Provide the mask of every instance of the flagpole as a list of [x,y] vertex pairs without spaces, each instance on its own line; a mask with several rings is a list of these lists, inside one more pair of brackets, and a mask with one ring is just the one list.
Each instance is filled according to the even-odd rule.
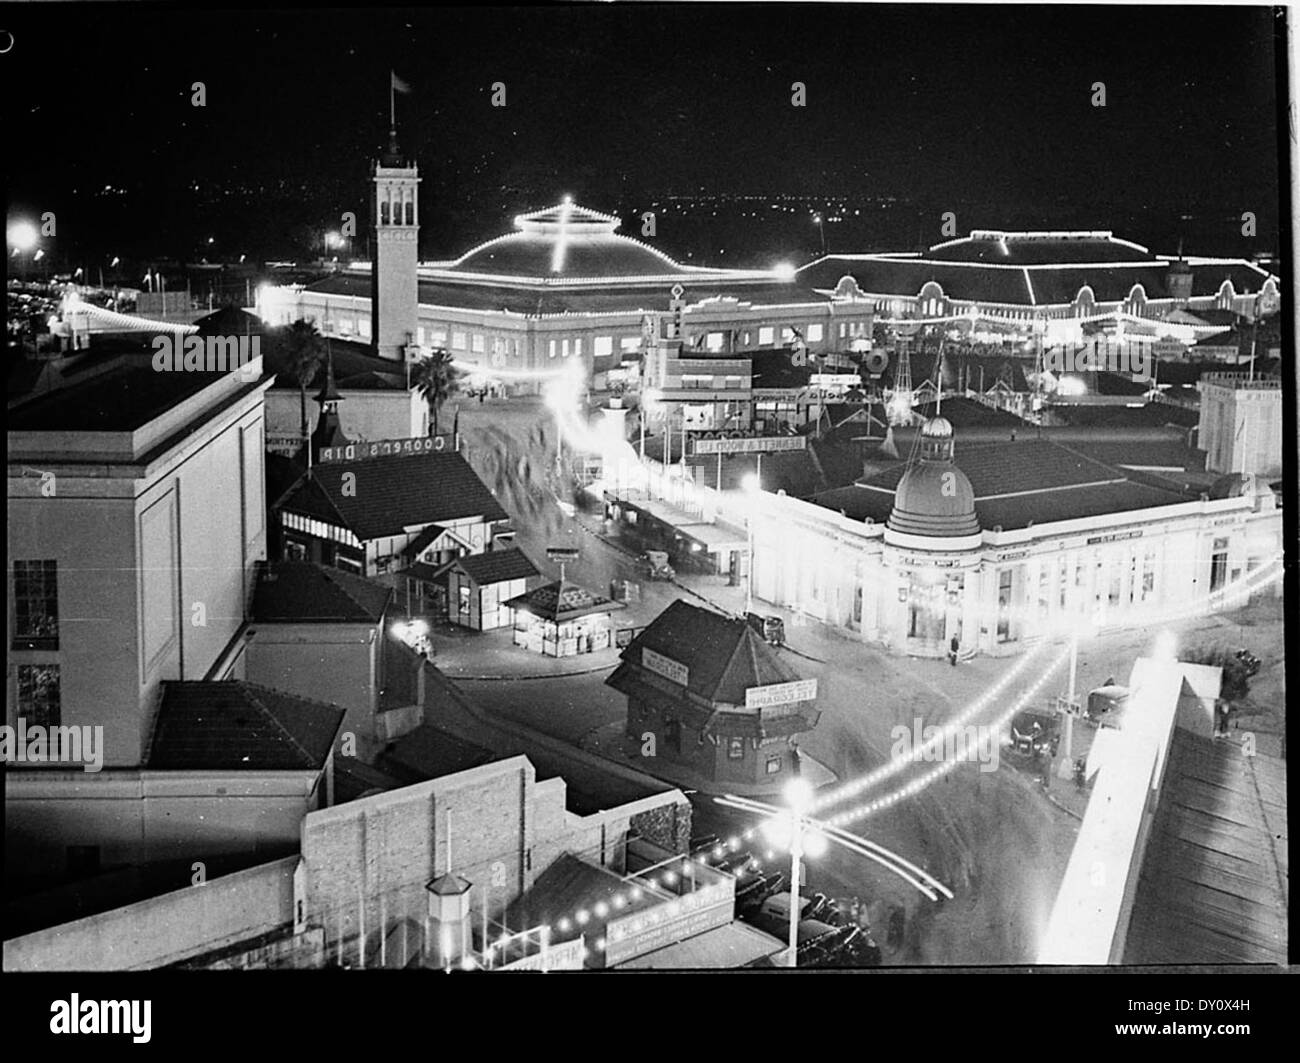
[[390,129],[395,130],[395,74],[390,70]]

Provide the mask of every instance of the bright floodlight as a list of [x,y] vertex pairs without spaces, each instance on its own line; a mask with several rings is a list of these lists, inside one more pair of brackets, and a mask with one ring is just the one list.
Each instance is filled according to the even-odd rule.
[[785,280],[793,279],[796,274],[796,269],[791,263],[785,262],[777,263],[773,268],[773,273],[779,278]]
[[784,795],[789,806],[797,812],[805,811],[811,806],[814,795],[812,787],[805,779],[793,779],[785,788]]
[[824,855],[830,845],[824,833],[814,830],[808,830],[802,837],[803,854],[808,857],[815,858]]
[[37,229],[30,221],[18,221],[9,226],[7,230],[7,243],[21,251],[27,251],[34,247],[38,241],[39,237]]
[[1077,377],[1066,376],[1059,379],[1056,390],[1058,394],[1063,395],[1075,396],[1085,394],[1087,390],[1085,382],[1081,379]]
[[748,493],[757,493],[760,489],[760,481],[757,473],[748,473],[741,479],[741,486],[744,491]]

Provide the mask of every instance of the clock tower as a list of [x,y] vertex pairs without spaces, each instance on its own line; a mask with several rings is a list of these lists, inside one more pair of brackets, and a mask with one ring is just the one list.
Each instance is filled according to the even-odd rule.
[[372,265],[372,345],[379,357],[404,362],[406,346],[416,343],[418,316],[418,167],[399,151],[395,128],[390,130],[387,149],[374,166],[374,251]]

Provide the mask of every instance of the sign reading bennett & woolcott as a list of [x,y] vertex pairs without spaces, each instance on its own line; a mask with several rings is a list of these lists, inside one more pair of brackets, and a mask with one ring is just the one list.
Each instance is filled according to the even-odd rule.
[[689,667],[673,659],[646,648],[641,649],[641,663],[643,667],[670,680],[682,686],[689,686]]
[[759,708],[815,700],[817,696],[817,678],[785,683],[746,688],[746,708]]
[[803,436],[769,436],[732,439],[697,439],[693,441],[695,455],[718,454],[757,453],[807,449],[807,439]]
[[455,434],[443,434],[435,436],[350,443],[344,446],[321,448],[319,463],[360,460],[383,456],[453,452],[459,449]]

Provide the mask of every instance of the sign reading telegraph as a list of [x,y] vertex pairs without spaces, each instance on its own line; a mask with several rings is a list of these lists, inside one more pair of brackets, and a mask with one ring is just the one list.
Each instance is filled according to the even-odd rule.
[[360,460],[382,456],[398,455],[403,456],[432,453],[453,452],[459,449],[457,437],[453,434],[443,434],[437,436],[401,439],[393,439],[353,443],[337,447],[323,447],[320,452],[319,463]]
[[814,678],[786,683],[747,688],[745,704],[746,708],[760,708],[816,700],[818,679]]

